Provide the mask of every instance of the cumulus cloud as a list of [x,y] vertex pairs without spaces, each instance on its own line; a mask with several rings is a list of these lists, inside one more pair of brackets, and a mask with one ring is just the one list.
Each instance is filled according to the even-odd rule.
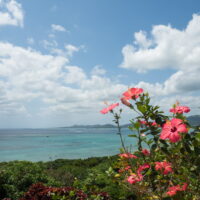
[[148,87],[151,91],[153,88],[157,88],[158,93],[163,95],[180,93],[200,90],[200,79],[197,77],[200,72],[200,15],[194,14],[192,19],[189,22],[184,30],[179,30],[170,26],[161,25],[157,25],[153,26],[151,33],[149,35],[143,31],[138,32],[133,35],[135,39],[133,44],[130,44],[123,47],[122,52],[124,60],[120,66],[123,68],[135,70],[139,73],[146,72],[150,70],[174,69],[175,73],[170,77],[162,84],[159,83],[153,84],[141,82],[137,85]]
[[46,112],[73,112],[78,109],[81,112],[87,110],[95,110],[96,114],[103,104],[102,102],[106,100],[111,101],[115,100],[119,97],[120,93],[127,88],[125,85],[116,83],[108,78],[100,76],[103,71],[96,67],[95,70],[100,72],[87,75],[81,67],[70,65],[69,60],[66,56],[46,54],[42,54],[42,53],[32,49],[20,47],[9,43],[0,42],[0,86],[1,90],[0,95],[0,106],[4,102],[9,102],[9,104],[4,104],[4,111],[6,108],[8,112],[13,113],[17,111],[23,112],[28,111],[26,105],[30,102],[36,99],[45,105],[44,111],[46,107]]
[[148,39],[146,32],[142,31],[135,33],[135,39],[133,45],[127,45],[123,47],[122,51],[124,58],[124,60],[120,67],[136,70],[138,72],[144,72],[149,70],[158,69],[168,68],[179,69],[187,69],[189,65],[195,68],[199,66],[200,56],[200,15],[193,15],[192,19],[184,30],[180,30],[173,28],[169,25],[168,26],[162,25],[157,25],[152,28],[151,34]]
[[52,24],[51,27],[53,31],[64,32],[66,32],[66,30],[63,26],[56,24]]
[[22,8],[21,4],[14,0],[4,1],[6,0],[1,0],[0,3],[0,26],[9,25],[18,26],[23,27],[24,13],[22,9]]

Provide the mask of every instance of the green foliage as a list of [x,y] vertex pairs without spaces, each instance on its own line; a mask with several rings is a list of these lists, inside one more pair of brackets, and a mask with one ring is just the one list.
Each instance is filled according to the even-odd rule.
[[[44,183],[50,186],[75,186],[80,189],[86,189],[85,192],[92,191],[100,192],[103,191],[109,191],[113,190],[113,194],[116,196],[113,189],[112,182],[109,182],[107,174],[105,172],[109,167],[117,158],[117,156],[111,156],[113,157],[90,158],[84,160],[80,159],[74,160],[59,159],[54,161],[46,162],[39,162],[35,163],[23,161],[17,161],[0,163],[0,199],[7,198],[11,198],[15,200],[21,197],[28,189],[31,185],[40,182]],[[95,182],[95,190],[92,190],[93,186],[88,184],[90,182]],[[86,191],[87,187],[89,191]],[[100,198],[99,196],[94,198]],[[54,197],[56,200],[56,196]],[[57,198],[61,198],[60,196]]]
[[5,163],[1,163],[0,166],[0,196],[1,198],[8,197],[15,199],[19,198],[33,183],[41,182],[46,183],[50,185],[58,185],[58,184],[54,179],[50,177],[44,172],[44,168],[42,167],[41,163],[34,163],[23,161],[12,161],[14,162]]

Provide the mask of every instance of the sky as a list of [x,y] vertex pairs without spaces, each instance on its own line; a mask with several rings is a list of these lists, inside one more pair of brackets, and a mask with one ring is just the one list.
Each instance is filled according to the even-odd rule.
[[[200,100],[200,0],[170,0],[166,1],[156,0],[44,0],[0,0],[0,128],[40,128],[70,126],[76,124],[99,124],[112,123],[112,115],[100,115],[100,110],[105,107],[105,100],[108,104],[119,102],[123,92],[132,87],[139,87],[148,92],[152,98],[152,104],[159,106],[169,115],[169,109],[177,100],[182,105],[191,107],[190,115],[199,114],[200,108],[199,104]],[[136,115],[120,104],[124,111],[121,123],[127,123]]]

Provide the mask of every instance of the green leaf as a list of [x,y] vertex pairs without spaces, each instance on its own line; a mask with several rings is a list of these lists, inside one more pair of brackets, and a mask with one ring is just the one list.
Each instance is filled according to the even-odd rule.
[[186,143],[185,146],[185,148],[188,153],[192,153],[192,152],[189,145]]
[[153,140],[150,140],[146,142],[149,146],[150,145],[153,143]]
[[170,154],[167,148],[163,147],[161,147],[162,152],[163,152],[168,155],[170,155]]
[[138,136],[134,134],[130,134],[132,135],[128,135],[128,137],[133,137],[137,138]]
[[151,147],[151,150],[154,151],[157,147],[156,143],[155,145],[154,143]]
[[198,140],[200,140],[200,132],[197,132],[195,138]]
[[141,113],[145,113],[146,111],[146,106],[145,105],[137,104],[137,108]]
[[140,127],[140,123],[139,122],[135,122],[134,125],[135,129],[139,130]]

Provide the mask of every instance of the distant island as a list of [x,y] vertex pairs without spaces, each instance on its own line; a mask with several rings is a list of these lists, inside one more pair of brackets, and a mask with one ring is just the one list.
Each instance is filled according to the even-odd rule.
[[[102,124],[104,125],[98,124],[94,124],[96,125],[76,125],[64,127],[59,127],[62,128],[117,128],[117,126],[112,124]],[[189,122],[192,126],[200,126],[200,115],[194,115],[187,117],[187,118]],[[120,126],[122,127],[120,128],[126,128],[131,125],[129,124],[125,124]]]
[[105,124],[103,125],[98,124],[94,125],[76,125],[65,127],[59,127],[62,128],[116,128],[116,126],[111,124]]
[[187,117],[187,118],[189,122],[192,126],[200,126],[200,115],[194,115]]

